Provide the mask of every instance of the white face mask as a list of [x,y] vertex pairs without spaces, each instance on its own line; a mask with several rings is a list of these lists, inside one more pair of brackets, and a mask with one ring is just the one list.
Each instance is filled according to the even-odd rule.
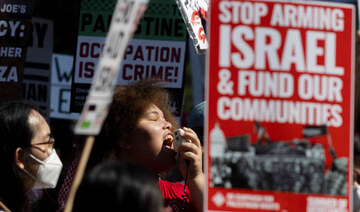
[[23,171],[35,180],[34,184],[33,189],[38,189],[55,188],[62,169],[63,165],[55,150],[54,150],[50,156],[48,157],[43,161],[40,160],[31,154],[30,153],[30,157],[31,157],[40,164],[37,174],[36,178],[26,170],[24,168]]

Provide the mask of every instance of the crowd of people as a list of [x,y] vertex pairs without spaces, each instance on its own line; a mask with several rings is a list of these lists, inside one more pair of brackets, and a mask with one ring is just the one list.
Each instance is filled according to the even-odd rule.
[[[77,191],[72,211],[120,211],[163,212],[203,211],[204,186],[205,180],[203,162],[203,145],[205,101],[194,107],[188,120],[188,127],[182,126],[176,121],[169,107],[170,96],[158,81],[144,80],[132,84],[128,86],[115,86],[113,101],[101,131],[97,136],[88,161],[85,175]],[[62,161],[70,158],[59,158],[55,146],[55,140],[49,125],[40,111],[36,106],[18,101],[0,103],[0,166],[2,170],[0,177],[0,212],[6,212],[49,211],[49,208],[38,203],[44,200],[51,203],[51,211],[61,212],[65,208],[75,174],[77,170],[82,150],[81,145],[73,153],[72,162],[63,166]],[[360,136],[356,135],[354,144],[354,211],[359,211],[360,205]],[[179,135],[188,142],[184,142],[176,152],[174,148],[174,131],[179,128],[184,129]],[[51,195],[45,190],[57,188]],[[59,176],[63,173],[64,177]]]
[[[174,117],[169,108],[170,99],[166,89],[162,88],[159,81],[145,80],[126,86],[115,86],[113,101],[101,131],[97,136],[88,161],[85,174],[77,191],[72,211],[115,211],[168,212],[203,211],[204,185],[205,178],[203,164],[203,144],[205,101],[194,107],[188,120],[188,127],[181,127]],[[2,170],[0,177],[0,212],[55,211],[59,212],[64,211],[82,151],[82,147],[73,153],[73,162],[63,168],[62,158],[58,156],[55,147],[55,141],[49,125],[36,106],[18,101],[0,103],[0,166]],[[358,211],[360,207],[359,176],[360,135],[356,134],[354,145],[354,174],[353,207],[354,211]],[[174,131],[179,128],[183,128],[180,136],[188,142],[182,143],[178,150],[174,150]],[[39,200],[51,201],[52,207],[40,206]],[[51,195],[45,190],[58,187],[60,191]],[[45,191],[40,193],[41,197],[33,197],[35,191]],[[61,173],[66,173],[64,178],[59,178]]]
[[[202,159],[203,155],[201,142],[197,135],[191,128],[183,127],[180,136],[187,141],[181,144],[177,152],[174,149],[174,131],[180,127],[169,108],[169,96],[167,92],[158,81],[144,80],[128,86],[119,86],[115,88],[113,101],[109,113],[100,133],[96,138],[87,165],[85,174],[77,191],[72,211],[138,211],[203,211],[203,203],[204,177]],[[0,110],[0,162],[3,172],[8,174],[1,174],[0,187],[0,211],[31,211],[32,206],[37,204],[31,201],[29,194],[33,189],[60,188],[59,193],[49,199],[57,198],[56,206],[58,211],[63,211],[65,206],[82,151],[74,152],[73,162],[62,170],[62,163],[54,148],[55,142],[48,124],[37,108],[31,105],[19,102],[1,103]],[[175,167],[181,176],[181,181],[173,182],[166,173]],[[59,180],[60,171],[66,172],[66,177]]]

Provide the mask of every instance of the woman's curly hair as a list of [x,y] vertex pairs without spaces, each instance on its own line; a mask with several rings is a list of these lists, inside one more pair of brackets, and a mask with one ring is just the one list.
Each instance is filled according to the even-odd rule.
[[[115,158],[121,149],[119,147],[119,143],[128,141],[140,118],[150,105],[154,104],[162,111],[166,120],[172,124],[172,131],[179,127],[178,123],[171,112],[169,107],[171,99],[166,89],[161,87],[161,82],[156,80],[141,80],[126,86],[116,86],[114,90],[114,95],[112,104],[110,110],[95,144],[91,157],[99,159]],[[90,158],[90,164],[92,159]]]

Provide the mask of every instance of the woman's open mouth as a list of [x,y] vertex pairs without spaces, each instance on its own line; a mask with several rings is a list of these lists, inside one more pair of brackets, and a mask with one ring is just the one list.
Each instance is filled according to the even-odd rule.
[[165,147],[168,148],[173,149],[173,139],[174,139],[172,134],[167,134],[169,135],[166,135],[164,140],[163,145],[167,146]]

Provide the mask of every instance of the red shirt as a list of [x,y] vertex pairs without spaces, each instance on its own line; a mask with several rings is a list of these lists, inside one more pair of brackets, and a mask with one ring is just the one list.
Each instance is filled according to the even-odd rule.
[[[167,206],[167,211],[171,212],[182,212],[182,208],[184,201],[184,184],[183,184],[179,182],[174,183],[168,181],[160,180],[159,182],[159,186],[162,193],[164,200],[166,208]],[[190,200],[191,200],[188,188],[186,186],[186,195],[187,193],[185,204],[185,211],[196,211],[194,207],[190,204]]]

